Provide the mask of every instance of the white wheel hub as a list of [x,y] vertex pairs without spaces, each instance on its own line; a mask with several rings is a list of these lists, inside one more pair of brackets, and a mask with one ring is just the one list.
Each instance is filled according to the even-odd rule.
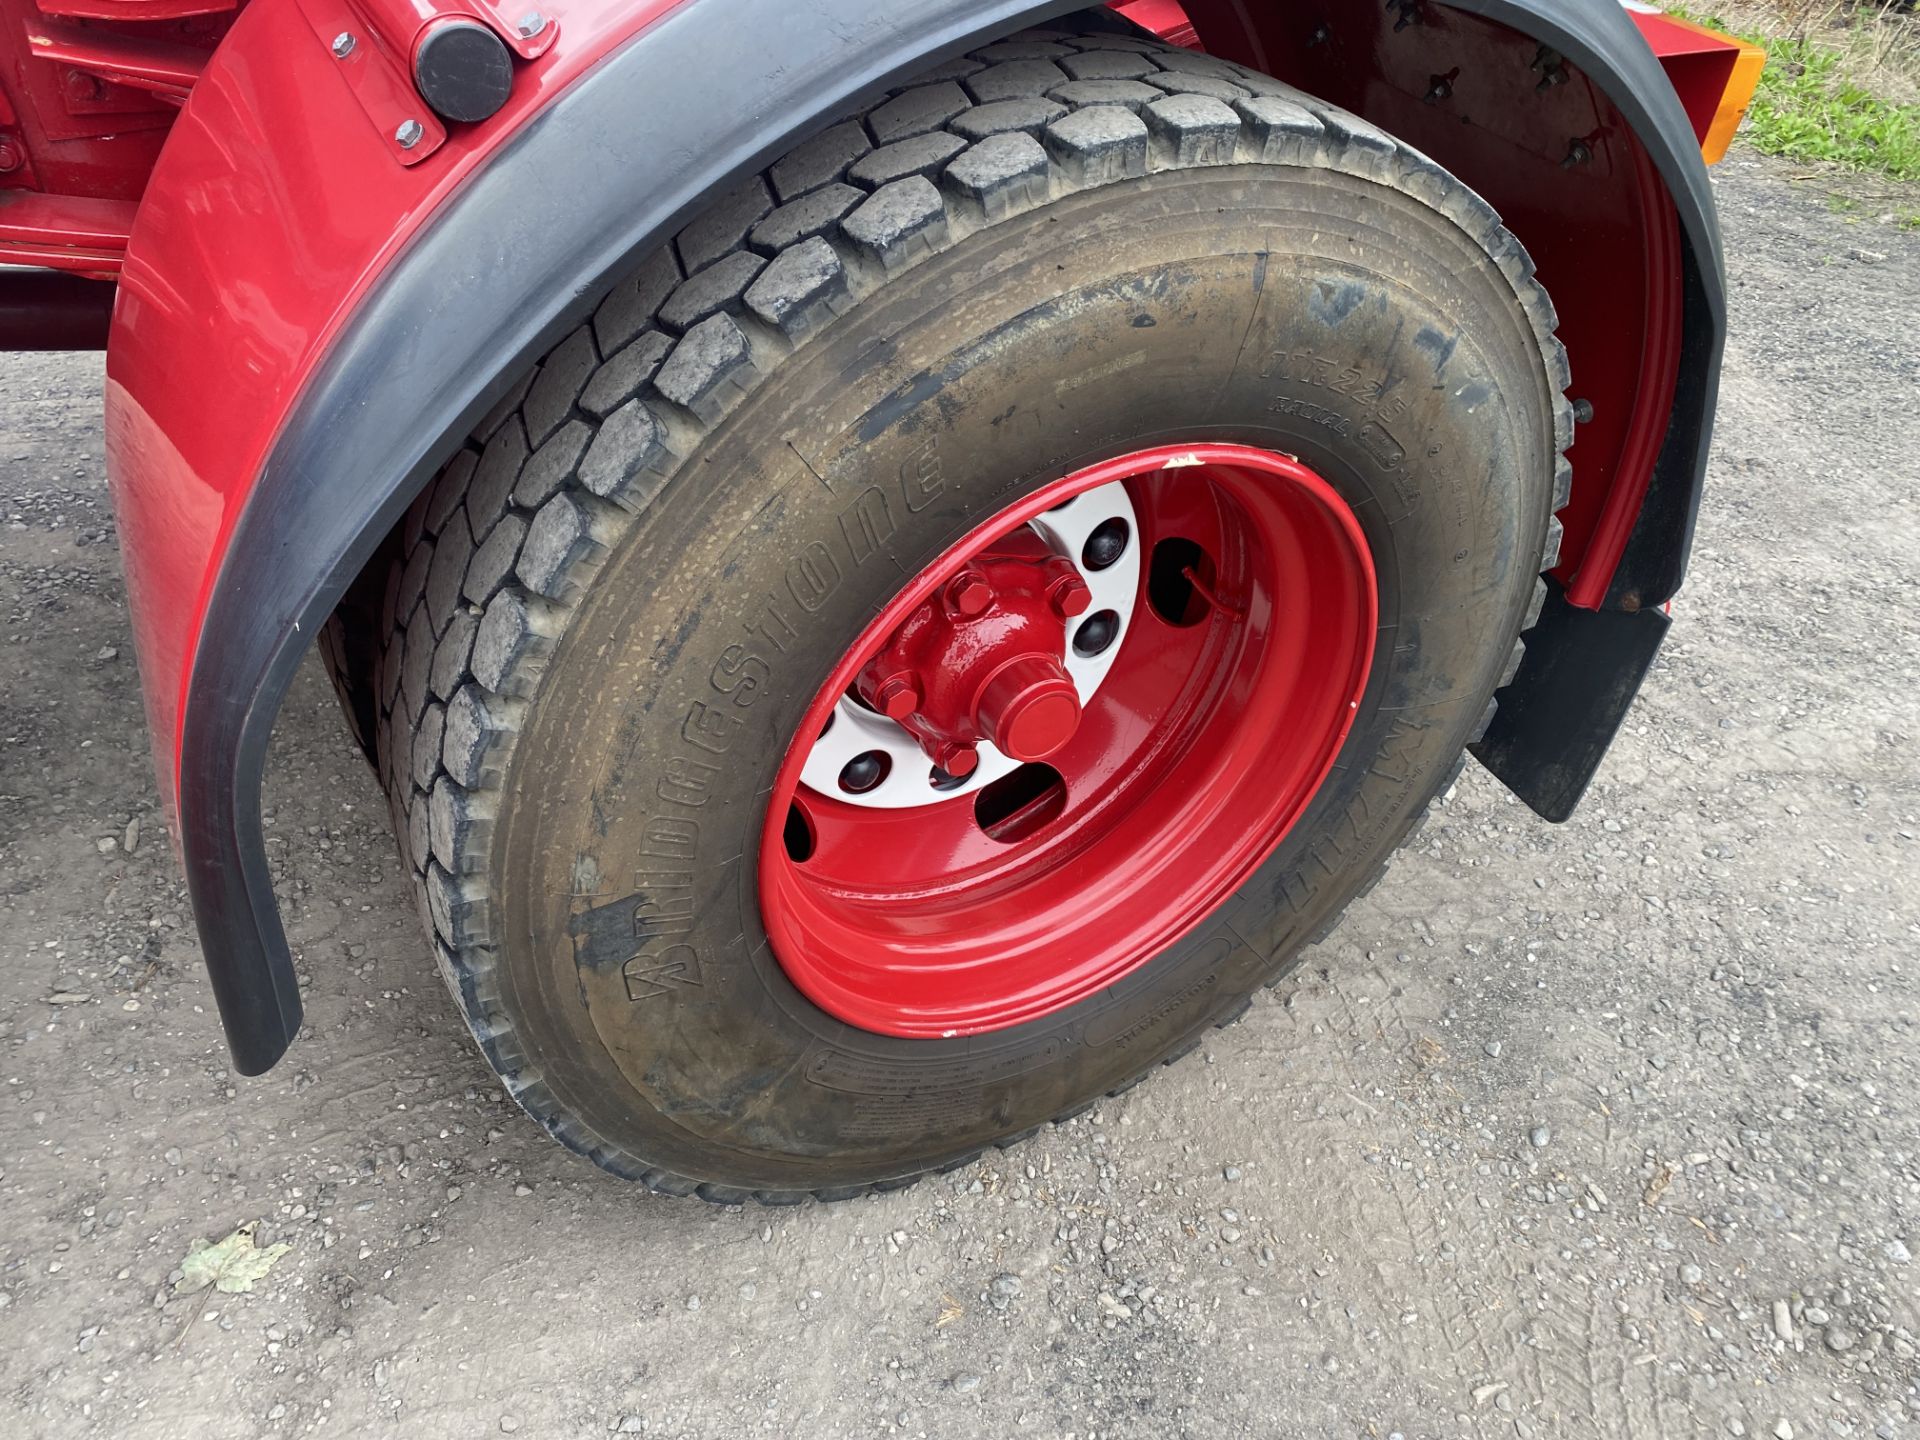
[[[1083,492],[1027,523],[1057,553],[1069,559],[1092,593],[1091,604],[1068,624],[1063,663],[1084,709],[1111,669],[1129,631],[1139,589],[1141,540],[1137,520],[1123,482],[1113,482]],[[903,810],[970,795],[1018,768],[1019,763],[983,740],[977,744],[978,766],[968,777],[936,783],[936,772],[916,738],[895,721],[842,696],[827,727],[809,752],[800,778],[804,787],[845,804]],[[1102,569],[1089,569],[1083,553],[1096,528],[1116,519],[1125,525],[1126,545],[1117,559]],[[852,793],[839,782],[848,763],[871,752],[886,758],[885,777],[864,792]],[[1112,637],[1097,653],[1082,654],[1074,642],[1085,626],[1110,611],[1117,619]]]

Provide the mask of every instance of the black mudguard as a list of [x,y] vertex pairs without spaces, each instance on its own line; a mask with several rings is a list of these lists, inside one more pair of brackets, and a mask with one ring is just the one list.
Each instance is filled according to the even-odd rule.
[[1540,624],[1530,633],[1523,666],[1502,694],[1493,726],[1474,750],[1476,758],[1534,811],[1554,823],[1567,820],[1595,775],[1656,655],[1670,622],[1661,609],[1684,581],[1709,456],[1726,326],[1724,254],[1707,168],[1664,70],[1621,5],[1608,0],[1457,0],[1457,8],[1506,24],[1559,51],[1596,80],[1633,125],[1673,197],[1684,239],[1682,352],[1671,416],[1642,507],[1600,611],[1575,610],[1554,584]]

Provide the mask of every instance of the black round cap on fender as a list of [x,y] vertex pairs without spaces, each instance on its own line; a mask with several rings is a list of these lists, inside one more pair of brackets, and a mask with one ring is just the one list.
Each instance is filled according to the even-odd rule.
[[444,119],[457,122],[475,122],[489,118],[503,106],[509,95],[512,78],[512,60],[506,45],[491,29],[473,21],[452,21],[435,27],[420,42],[415,52],[414,70],[417,89],[433,111]]

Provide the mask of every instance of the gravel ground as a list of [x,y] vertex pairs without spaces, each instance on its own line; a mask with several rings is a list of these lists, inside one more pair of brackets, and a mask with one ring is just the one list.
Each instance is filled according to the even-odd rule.
[[[424,953],[373,780],[350,750],[317,667],[304,672],[285,714],[269,785],[269,845],[308,999],[308,1030],[283,1066],[253,1082],[232,1076],[155,804],[101,457],[97,358],[0,357],[0,655],[0,1189],[0,1433],[37,1436],[526,1435],[1548,1436],[1920,1436],[1920,974],[1920,611],[1919,234],[1844,222],[1779,166],[1740,156],[1718,175],[1733,270],[1734,338],[1700,546],[1672,640],[1606,770],[1573,824],[1547,827],[1471,766],[1411,852],[1289,981],[1178,1068],[1009,1154],[896,1195],[770,1213],[664,1200],[626,1188],[550,1144],[508,1104],[464,1036]],[[172,1294],[188,1246],[248,1224],[290,1249],[248,1295]]]

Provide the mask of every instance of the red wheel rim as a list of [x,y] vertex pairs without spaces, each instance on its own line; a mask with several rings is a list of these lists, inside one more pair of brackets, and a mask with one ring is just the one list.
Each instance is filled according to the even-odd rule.
[[[978,1034],[1038,1019],[1098,993],[1173,944],[1238,889],[1280,843],[1324,781],[1356,716],[1373,657],[1377,608],[1372,558],[1357,519],[1329,484],[1292,457],[1236,444],[1146,449],[1089,467],[1044,486],[973,530],[903,588],[859,637],[810,704],[775,780],[759,858],[760,908],[774,956],[799,990],[832,1016],[871,1032],[918,1038]],[[1085,613],[1044,628],[1076,603],[1072,581],[1031,542],[1073,498],[1119,482],[1136,518],[1134,605],[1098,686],[1074,707],[1048,677],[1047,634],[1081,639]],[[913,782],[967,789],[906,808],[882,808],[843,786],[877,768],[869,755],[836,787],[820,780],[822,748],[856,688],[869,709],[901,714],[913,732],[880,756],[935,752],[942,724],[1059,748],[997,780],[986,776],[1013,763],[980,738],[981,782],[954,781],[932,766]],[[953,596],[984,576],[995,598],[978,621]]]

